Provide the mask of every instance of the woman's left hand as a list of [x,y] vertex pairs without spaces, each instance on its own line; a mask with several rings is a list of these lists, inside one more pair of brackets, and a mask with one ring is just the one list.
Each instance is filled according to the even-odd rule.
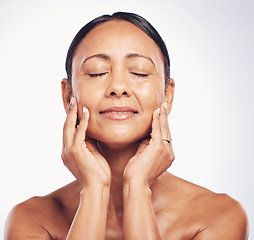
[[162,103],[160,110],[160,114],[158,113],[158,109],[154,110],[153,115],[152,126],[151,139],[144,139],[140,144],[135,155],[130,159],[125,169],[124,174],[124,183],[130,182],[146,184],[150,187],[154,181],[156,179],[164,172],[169,168],[174,160],[175,156],[172,148],[172,144],[162,139],[165,138],[171,140],[171,135],[169,129],[167,115],[167,110],[166,103]]

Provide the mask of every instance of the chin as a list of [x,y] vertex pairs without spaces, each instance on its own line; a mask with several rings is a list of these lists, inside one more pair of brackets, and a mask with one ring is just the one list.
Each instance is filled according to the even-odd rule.
[[135,145],[140,142],[140,141],[146,137],[150,136],[150,132],[151,130],[150,128],[142,130],[140,129],[129,129],[128,131],[124,131],[124,130],[125,129],[122,128],[118,129],[112,129],[111,132],[108,128],[106,132],[102,130],[98,132],[89,131],[89,128],[87,133],[89,137],[94,139],[99,142],[100,142],[113,149],[118,149],[126,147],[126,146]]

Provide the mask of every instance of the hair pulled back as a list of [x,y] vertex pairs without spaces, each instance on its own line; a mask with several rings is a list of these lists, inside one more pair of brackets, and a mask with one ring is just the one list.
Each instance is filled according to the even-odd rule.
[[88,23],[82,28],[80,30],[76,35],[73,40],[69,48],[66,59],[65,67],[67,75],[68,82],[71,83],[72,73],[72,65],[73,57],[78,46],[84,37],[93,29],[97,26],[103,23],[114,20],[122,20],[127,21],[135,25],[144,32],[151,38],[153,39],[160,49],[162,54],[164,63],[165,79],[165,84],[168,85],[170,80],[170,61],[168,52],[165,44],[163,40],[155,28],[144,18],[138,15],[133,13],[121,12],[117,12],[111,15],[103,15],[94,19]]

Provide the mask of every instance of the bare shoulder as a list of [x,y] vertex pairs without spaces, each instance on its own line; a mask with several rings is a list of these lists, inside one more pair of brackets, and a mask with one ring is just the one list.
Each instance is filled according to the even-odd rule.
[[240,203],[226,194],[218,194],[199,186],[167,173],[161,179],[160,185],[164,187],[165,196],[164,204],[165,210],[175,221],[168,230],[176,226],[179,226],[179,232],[183,231],[187,234],[186,230],[188,226],[190,239],[195,239],[199,240],[203,239],[208,240],[212,239],[235,240],[244,240],[248,238],[248,222],[246,213]]
[[234,199],[226,194],[221,194],[211,193],[210,196],[203,196],[203,200],[201,197],[200,204],[204,204],[204,211],[207,211],[208,218],[207,216],[204,227],[204,231],[199,233],[195,239],[218,239],[243,240],[248,239],[248,223],[247,216],[245,211],[239,202]]
[[200,199],[192,200],[197,202],[200,206],[200,208],[203,212],[202,216],[203,222],[199,224],[203,227],[198,231],[197,236],[193,239],[210,239],[239,240],[243,240],[248,239],[248,222],[246,213],[240,203],[231,197],[226,194],[217,194],[209,191],[207,194],[205,190],[203,194],[198,195]]
[[[17,205],[11,210],[9,214],[6,222],[5,233],[5,240],[14,240],[18,239],[21,240],[26,239],[37,238],[42,240],[57,239],[65,239],[67,233],[77,206],[75,202],[70,200],[68,203],[68,197],[63,198],[63,195],[66,196],[70,187],[67,186],[57,190],[51,194],[41,197],[33,197]],[[69,193],[70,198],[73,197]]]
[[[50,204],[45,197],[34,197],[24,202],[17,205],[11,210],[9,214],[6,222],[5,235],[5,240],[26,239],[34,238],[45,239],[51,239],[50,235],[47,231],[44,226],[45,221],[48,216],[48,207]],[[44,212],[45,210],[46,208],[46,212]]]

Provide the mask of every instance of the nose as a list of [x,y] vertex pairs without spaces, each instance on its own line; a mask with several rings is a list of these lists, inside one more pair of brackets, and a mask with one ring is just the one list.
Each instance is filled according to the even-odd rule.
[[120,98],[120,97],[127,96],[125,97],[131,96],[131,91],[128,78],[125,74],[117,73],[119,74],[113,74],[113,72],[109,80],[109,83],[106,90],[106,97],[112,97],[114,96]]

